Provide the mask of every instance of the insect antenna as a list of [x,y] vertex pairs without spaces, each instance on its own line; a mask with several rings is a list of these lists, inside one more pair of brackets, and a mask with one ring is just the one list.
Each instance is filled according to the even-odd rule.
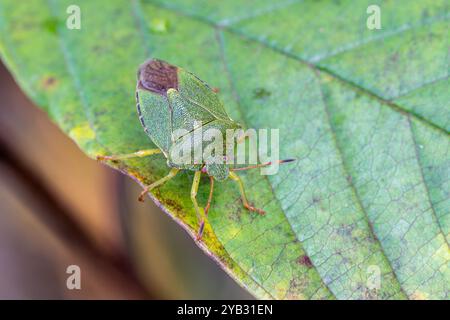
[[[272,160],[271,162],[264,163],[250,166],[237,168],[229,169],[232,171],[242,171],[246,170],[259,168],[269,166],[273,164]],[[286,159],[284,160],[277,160],[276,162],[279,164],[281,164],[296,161],[296,159]]]

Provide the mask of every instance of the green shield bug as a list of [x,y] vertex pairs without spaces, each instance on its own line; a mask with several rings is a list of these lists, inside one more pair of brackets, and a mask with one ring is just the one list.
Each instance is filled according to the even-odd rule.
[[[194,136],[202,129],[215,129],[224,135],[228,129],[241,129],[240,125],[229,117],[218,97],[215,90],[210,88],[207,84],[191,73],[183,69],[157,59],[151,59],[140,66],[137,77],[136,100],[138,115],[145,132],[158,148],[137,151],[131,154],[120,155],[98,156],[97,160],[119,160],[137,157],[144,157],[161,153],[165,156],[170,172],[164,177],[145,187],[139,198],[142,202],[147,193],[171,179],[181,170],[189,170],[194,171],[194,177],[191,189],[191,198],[199,223],[197,239],[201,239],[205,223],[212,200],[214,180],[223,180],[230,178],[237,182],[244,207],[248,210],[263,214],[263,210],[252,206],[247,199],[242,181],[235,171],[257,168],[271,165],[271,162],[244,167],[234,167],[230,164],[213,160],[218,158],[225,159],[227,154],[217,154],[213,157],[206,159],[201,158],[199,162],[181,162],[174,158],[174,150],[187,143],[194,146],[205,143],[202,139],[198,139]],[[201,210],[196,198],[202,173],[208,175],[210,182],[210,191],[206,206]],[[176,130],[184,130],[185,134],[178,136],[173,135]],[[293,159],[278,160],[278,163],[293,161]],[[225,150],[229,150],[229,145],[224,145]],[[238,143],[243,142],[243,136]]]

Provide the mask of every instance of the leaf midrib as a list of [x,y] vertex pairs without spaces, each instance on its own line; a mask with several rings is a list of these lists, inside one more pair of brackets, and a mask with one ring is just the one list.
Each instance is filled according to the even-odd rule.
[[[240,117],[243,122],[246,123],[248,122],[244,112],[242,110],[240,98],[234,85],[227,62],[225,55],[224,45],[223,40],[220,28],[215,28],[216,39],[219,46],[221,61],[225,70],[227,81],[228,81],[239,112],[241,117]],[[279,200],[276,196],[272,185],[269,180],[267,176],[263,176],[267,182],[270,189],[272,195],[273,195],[278,207],[283,211],[281,204]],[[287,217],[284,212],[283,217],[290,229],[296,240],[303,246],[303,244],[299,241],[298,236],[294,230],[291,223]],[[324,281],[321,276],[321,282],[335,300],[337,297]],[[320,273],[316,266],[312,263],[315,270],[320,276]],[[321,289],[319,285],[317,290]]]
[[[389,266],[392,271],[395,280],[398,284],[401,292],[405,298],[409,297],[407,293],[403,290],[402,284],[397,275],[396,271],[388,257],[385,251],[382,243],[375,232],[373,226],[366,209],[363,204],[359,193],[356,187],[352,181],[349,181],[349,185],[355,197],[357,205],[367,221],[370,232],[372,236],[379,245],[380,251],[384,257]],[[322,86],[319,78],[315,72],[314,73],[317,79],[319,90],[324,109],[326,116],[327,122],[329,126],[333,141],[339,157],[342,168],[346,176],[351,175],[347,165],[343,155],[342,148],[337,138],[336,130],[331,120],[329,107],[325,99]]]

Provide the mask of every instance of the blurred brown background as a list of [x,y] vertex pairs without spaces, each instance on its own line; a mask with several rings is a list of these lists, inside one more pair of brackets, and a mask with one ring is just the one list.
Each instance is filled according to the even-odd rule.
[[[86,157],[71,140],[62,133],[21,91],[5,67],[0,62],[0,285],[0,299],[131,299],[251,299],[250,295],[242,289],[211,260],[205,256],[186,233],[149,200],[142,204],[136,200],[140,190],[137,185],[125,176]],[[81,290],[68,290],[66,286],[66,268],[70,265],[78,265],[81,269]]]

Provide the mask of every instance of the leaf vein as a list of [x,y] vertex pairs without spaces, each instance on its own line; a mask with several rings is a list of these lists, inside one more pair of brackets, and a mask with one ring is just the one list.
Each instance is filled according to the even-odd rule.
[[[395,270],[391,264],[387,255],[383,248],[382,242],[380,240],[377,236],[375,232],[366,209],[363,204],[360,196],[356,187],[351,179],[348,182],[348,183],[356,199],[357,205],[362,213],[363,213],[372,236],[378,244],[380,249],[380,252],[384,257],[390,267],[391,267],[392,273],[396,281],[399,285],[401,291],[405,297],[409,297],[403,289],[400,281],[398,278]],[[327,103],[325,99],[319,77],[315,71],[316,78],[318,83],[321,99],[323,103],[325,113],[328,124],[338,156],[339,156],[342,167],[345,176],[349,176],[350,172],[344,160],[343,152],[342,151],[342,147],[337,139],[336,130],[331,120],[330,111]]]

